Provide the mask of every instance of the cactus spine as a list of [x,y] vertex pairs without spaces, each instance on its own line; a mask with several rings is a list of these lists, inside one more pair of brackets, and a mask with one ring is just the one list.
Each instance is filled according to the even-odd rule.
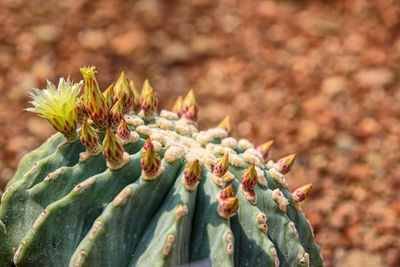
[[[314,240],[311,227],[302,213],[299,203],[307,198],[311,189],[311,184],[289,192],[285,177],[292,167],[295,159],[294,154],[277,161],[267,160],[272,140],[255,148],[248,140],[237,140],[230,136],[232,129],[229,115],[217,127],[203,131],[197,129],[198,108],[193,90],[174,104],[173,112],[164,110],[157,114],[157,96],[147,79],[140,95],[124,73],[104,93],[100,92],[96,79],[94,66],[80,69],[85,81],[75,84],[61,78],[57,88],[50,82],[46,91],[35,90],[32,94],[34,108],[27,109],[48,119],[59,132],[22,159],[15,175],[3,193],[0,208],[0,266],[176,266],[201,261],[213,266],[323,266],[318,246]],[[85,83],[83,96],[78,98],[78,92]],[[64,108],[55,109],[51,103],[56,103]]]

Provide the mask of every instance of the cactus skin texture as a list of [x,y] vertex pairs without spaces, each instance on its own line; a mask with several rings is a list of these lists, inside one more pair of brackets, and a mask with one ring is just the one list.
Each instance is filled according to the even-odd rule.
[[[173,112],[163,110],[159,115],[156,110],[157,100],[148,79],[144,84],[140,99],[136,89],[129,83],[125,73],[106,91],[105,98],[98,92],[93,67],[83,73],[86,81],[83,111],[88,117],[71,127],[81,139],[71,138],[63,132],[56,134],[22,159],[14,176],[7,186],[0,203],[0,266],[178,266],[200,262],[205,266],[324,266],[319,248],[314,239],[311,226],[302,212],[300,204],[310,194],[311,184],[290,192],[285,177],[294,164],[294,154],[276,162],[267,159],[272,140],[257,147],[243,139],[238,141],[229,136],[232,130],[228,116],[219,126],[203,131],[197,129],[198,108],[192,89],[185,99],[179,98]],[[48,113],[45,100],[39,97],[46,93],[35,96],[35,106]],[[124,108],[111,109],[119,101],[125,104]],[[57,114],[58,118],[69,118],[70,114]]]

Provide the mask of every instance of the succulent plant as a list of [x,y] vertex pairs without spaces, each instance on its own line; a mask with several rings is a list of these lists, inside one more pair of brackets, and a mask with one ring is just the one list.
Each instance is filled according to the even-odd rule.
[[[103,93],[99,90],[95,67],[81,68],[85,82],[76,83],[61,78],[57,88],[50,82],[45,90],[35,90],[32,94],[34,108],[27,109],[47,119],[59,132],[22,159],[14,176],[9,182],[2,196],[0,208],[0,266],[178,266],[199,261],[212,266],[323,266],[320,249],[314,240],[311,225],[303,214],[299,203],[308,196],[312,185],[303,186],[291,193],[284,176],[293,166],[295,155],[291,155],[275,162],[267,158],[272,140],[255,148],[248,140],[230,137],[232,129],[228,116],[217,127],[202,131],[197,128],[198,107],[192,89],[185,98],[180,97],[174,106],[174,112],[163,110],[157,114],[157,98],[151,83],[146,80],[140,97],[132,81],[128,82],[125,73]],[[77,96],[82,87],[82,97]]]

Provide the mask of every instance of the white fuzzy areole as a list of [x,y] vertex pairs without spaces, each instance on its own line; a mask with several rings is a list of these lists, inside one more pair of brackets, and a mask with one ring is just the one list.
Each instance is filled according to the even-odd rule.
[[[92,153],[88,151],[81,152],[79,155],[79,162],[83,162],[87,160],[92,156],[94,156],[98,155],[102,152],[102,148],[100,144],[98,144],[98,152],[96,153]],[[51,179],[52,177],[47,176],[44,180],[47,181]],[[124,145],[124,142],[121,138],[121,140]]]
[[207,143],[205,146],[206,150],[208,150],[212,152],[214,151],[214,147],[217,145],[213,143]]
[[269,232],[268,231],[268,227],[266,223],[260,223],[258,227],[259,229],[265,233]]
[[151,142],[153,146],[153,150],[156,152],[159,152],[161,149],[162,148],[162,144],[158,141],[156,140],[152,140]]
[[163,253],[166,255],[168,255],[170,251],[172,245],[175,239],[174,235],[170,234],[167,236],[167,240],[163,248]]
[[24,245],[26,245],[27,241],[25,238],[21,243],[14,255],[14,264],[17,265],[19,256],[21,252]]
[[263,187],[267,187],[268,185],[268,183],[265,177],[264,172],[264,171],[257,166],[256,165],[255,169],[257,173],[258,184]]
[[236,154],[229,154],[228,162],[232,165],[236,167],[244,167],[245,163],[242,159],[241,157]]
[[265,233],[267,233],[268,229],[268,227],[266,223],[267,219],[266,215],[264,214],[266,213],[260,212],[257,215],[257,219],[259,223],[259,229],[263,231]]
[[214,147],[213,151],[215,154],[224,155],[225,153],[225,148],[223,146],[216,144]]
[[149,127],[145,125],[141,125],[137,127],[136,130],[137,133],[147,136],[150,136],[152,132],[150,127]]
[[186,136],[190,134],[190,130],[188,124],[187,125],[186,121],[182,120],[177,120],[179,121],[175,121],[175,130],[180,134]]
[[96,221],[94,224],[92,231],[90,233],[90,238],[92,239],[97,235],[95,234],[99,231],[97,230],[100,230],[103,225],[103,222],[101,221]]
[[270,174],[273,179],[277,182],[283,187],[288,189],[289,187],[288,183],[287,183],[284,175],[279,172],[279,171],[274,168],[271,168],[269,171]]
[[161,164],[158,169],[156,173],[151,175],[146,174],[144,170],[142,169],[141,175],[141,179],[146,181],[155,180],[157,178],[164,172],[165,168],[163,164]]
[[275,167],[275,163],[271,160],[269,160],[266,165],[269,169],[274,168]]
[[259,159],[260,161],[260,162],[264,163],[264,161],[263,157],[259,151],[258,151],[254,148],[249,148],[244,152],[252,155],[253,155]]
[[108,160],[106,164],[109,169],[112,170],[117,170],[121,168],[127,164],[130,160],[130,155],[126,152],[124,152],[122,157],[122,161],[117,165],[111,164]]
[[13,187],[14,186],[9,186],[3,193],[1,198],[1,202],[3,202],[4,199],[7,194]]
[[253,155],[254,154],[244,152],[242,156],[243,160],[251,164],[254,163],[255,165],[261,169],[264,169],[264,165],[257,156]]
[[207,166],[211,166],[215,165],[218,160],[213,153],[207,150],[203,149],[198,149],[193,151],[195,151],[195,153],[199,154],[202,163]]
[[222,138],[221,144],[222,146],[227,147],[234,149],[236,149],[238,145],[238,143],[236,139],[232,137],[228,137],[223,139]]
[[[140,137],[138,133],[134,131],[132,131],[131,130],[130,135],[128,139],[120,139],[123,145],[124,145],[137,142],[138,141]],[[100,151],[101,153],[101,148]]]
[[87,253],[86,252],[85,250],[81,250],[79,253],[79,254],[76,261],[75,262],[74,266],[76,267],[80,267],[83,263],[84,258],[85,258]]
[[124,205],[126,203],[126,199],[131,195],[132,191],[133,190],[129,187],[127,187],[121,191],[114,199],[112,203],[114,207],[116,207]]
[[228,135],[226,131],[220,128],[210,128],[212,129],[208,129],[207,131],[211,137],[216,139],[219,138],[221,139],[227,137]]
[[150,136],[149,136],[151,140],[157,141],[162,144],[165,145],[166,141],[166,137],[167,138],[161,131],[155,131],[153,130]]
[[262,212],[259,212],[257,215],[257,219],[259,223],[266,223],[267,219],[266,214]]
[[193,136],[194,134],[199,132],[198,128],[192,124],[189,124],[189,128],[192,134]]
[[177,114],[171,111],[165,110],[161,110],[160,115],[160,117],[162,117],[169,120],[178,120],[179,118]]
[[200,162],[201,159],[199,155],[197,153],[189,151],[189,152],[185,154],[184,159],[185,157],[186,162],[190,163],[196,160],[199,160]]
[[53,176],[61,174],[62,171],[61,168],[59,168],[53,172],[49,173],[44,180],[44,181],[48,181],[52,179],[53,177]]
[[81,189],[91,185],[94,183],[94,178],[90,178],[86,180],[75,186],[73,190],[76,191],[82,190]]
[[196,137],[196,141],[200,143],[200,144],[205,146],[206,145],[212,141],[212,138],[208,132],[204,131],[200,131],[197,135]]
[[274,265],[275,267],[279,267],[280,263],[279,258],[278,258],[276,249],[275,249],[273,246],[270,250],[274,258]]
[[299,255],[299,257],[298,257],[300,262],[302,263],[306,263],[307,265],[307,267],[309,267],[310,266],[309,261],[309,254],[307,252],[303,252],[305,253]]
[[189,210],[187,206],[181,203],[181,205],[180,203],[175,211],[174,215],[176,218],[180,218],[187,215]]
[[33,226],[33,228],[37,228],[40,224],[42,221],[44,217],[47,213],[47,209],[44,209],[42,213],[40,215],[35,222]]
[[234,238],[232,234],[230,233],[228,233],[226,237],[227,241],[227,252],[230,254],[232,254],[234,249]]
[[156,124],[162,129],[167,130],[172,130],[174,126],[174,123],[171,121],[167,119],[164,118],[160,118],[156,120]]
[[185,152],[185,150],[182,144],[178,141],[171,138],[167,138],[165,143],[165,147],[168,148],[175,146],[176,147],[181,147]]
[[238,144],[240,148],[243,148],[241,149],[246,150],[250,148],[254,148],[254,146],[249,140],[245,139],[240,139]]
[[189,137],[185,136],[181,136],[180,139],[180,143],[181,141],[182,145],[187,147],[188,148],[201,148],[202,146],[197,142],[193,139]]
[[183,157],[184,155],[184,149],[178,146],[170,146],[166,151],[164,155],[164,161],[168,162],[166,163],[171,163]]
[[287,200],[279,189],[274,189],[272,193],[272,198],[276,201],[279,206],[279,208],[284,214],[286,211],[286,207],[289,203],[288,200]]
[[294,223],[292,222],[293,221],[289,222],[289,225],[293,231],[296,235],[298,237],[299,237],[298,232],[296,228]]
[[139,125],[144,125],[144,121],[140,118],[135,116],[125,115],[124,118],[127,123],[136,127],[141,126]]

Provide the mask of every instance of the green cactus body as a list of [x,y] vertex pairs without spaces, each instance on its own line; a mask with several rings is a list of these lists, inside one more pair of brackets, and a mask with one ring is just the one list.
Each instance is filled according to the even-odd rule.
[[189,263],[189,257],[190,237],[192,221],[196,202],[196,190],[192,191],[187,190],[183,185],[182,180],[182,174],[176,180],[171,190],[158,209],[157,213],[152,219],[146,230],[142,235],[139,242],[139,246],[136,249],[128,266],[178,266]]
[[[268,236],[274,245],[279,258],[280,266],[307,266],[307,262],[300,262],[305,252],[304,248],[301,245],[297,236],[297,232],[293,227],[289,226],[290,220],[285,213],[280,210],[279,206],[272,197],[272,191],[268,188],[263,188],[259,186],[255,186],[255,191],[257,195],[257,202],[256,206],[258,210],[266,215],[266,223],[268,231]],[[238,191],[239,200],[246,203],[246,199],[241,192],[237,181],[232,181]],[[238,171],[237,169],[232,171],[236,174],[235,177],[239,181],[243,171]],[[245,217],[249,219],[249,216]]]
[[230,221],[220,217],[216,211],[217,207],[216,197],[219,193],[220,189],[211,180],[210,173],[207,173],[205,177],[201,181],[199,185],[197,200],[197,203],[194,216],[190,250],[191,250],[190,261],[193,262],[198,262],[205,261],[214,266],[234,266],[233,252],[234,240],[234,236],[230,226]]
[[[235,240],[236,244],[234,253],[235,257],[235,266],[275,266],[280,263],[277,257],[275,246],[269,238],[266,232],[264,232],[265,224],[260,217],[265,216],[265,214],[261,212],[261,210],[249,203],[246,198],[240,190],[236,192],[241,205],[238,211],[238,216],[231,217],[232,229],[235,234]],[[240,255],[248,255],[245,257],[240,257]],[[237,189],[239,183],[235,183]]]
[[8,182],[7,187],[11,186],[13,184],[17,181],[23,178],[24,174],[29,171],[29,169],[33,167],[36,162],[54,153],[58,145],[66,141],[62,134],[58,133],[52,136],[45,141],[42,145],[24,156],[21,160],[15,173],[12,179]]
[[[48,94],[36,93],[33,111],[48,119],[61,132],[22,159],[17,171],[2,197],[0,208],[0,266],[177,266],[199,262],[212,266],[323,266],[318,247],[314,240],[311,229],[297,202],[301,201],[308,195],[311,185],[295,192],[294,198],[279,178],[292,167],[295,154],[274,163],[265,163],[271,143],[256,149],[249,141],[227,137],[232,130],[228,116],[218,127],[203,131],[197,130],[198,107],[191,90],[183,104],[175,105],[174,112],[162,111],[158,116],[155,111],[158,100],[147,80],[140,104],[138,95],[135,108],[141,105],[144,110],[133,109],[137,114],[110,117],[97,85],[94,67],[82,69],[86,83],[84,88],[89,88],[94,95],[84,93],[85,101],[78,107],[92,118],[77,119],[76,104],[64,105],[67,110],[57,109],[57,118],[42,104],[47,99],[39,99],[49,94],[61,107],[64,100],[79,103],[76,92],[82,85],[63,81],[57,92],[52,86]],[[78,128],[78,120],[83,124],[79,140],[72,130]],[[130,112],[133,101],[125,101],[122,110]],[[269,174],[275,167],[275,173]]]
[[289,204],[287,207],[287,214],[290,219],[294,223],[298,233],[300,241],[302,245],[309,255],[310,263],[312,265],[319,266],[323,265],[322,258],[320,252],[320,247],[315,241],[312,227],[308,220],[301,211],[301,208],[293,202],[292,196],[288,189],[285,188],[274,180],[271,176],[267,170],[265,173],[266,179],[271,190],[280,189],[289,202]]

